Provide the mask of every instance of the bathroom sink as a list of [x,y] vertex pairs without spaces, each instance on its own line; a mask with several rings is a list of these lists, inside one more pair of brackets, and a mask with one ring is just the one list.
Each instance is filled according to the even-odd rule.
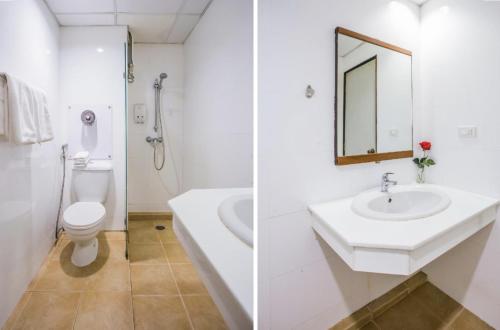
[[230,197],[223,201],[218,208],[218,214],[221,220],[224,224],[231,232],[245,243],[251,247],[253,247],[253,194],[243,194]]
[[447,187],[427,184],[421,185],[398,185],[389,187],[389,193],[381,193],[378,189],[364,192],[357,196],[345,198],[309,205],[309,210],[312,215],[312,227],[335,252],[355,271],[400,275],[409,275],[414,273],[494,221],[497,216],[497,207],[500,203],[497,199]]
[[425,218],[444,211],[451,203],[450,198],[441,190],[423,185],[400,185],[402,186],[391,187],[387,193],[380,192],[379,190],[372,190],[362,193],[355,197],[351,205],[353,211],[359,215],[371,219],[391,221],[404,221]]

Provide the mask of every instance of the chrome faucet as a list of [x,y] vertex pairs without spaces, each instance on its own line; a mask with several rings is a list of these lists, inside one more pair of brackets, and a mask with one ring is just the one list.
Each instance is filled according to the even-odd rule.
[[393,186],[397,185],[397,181],[391,180],[389,180],[389,175],[395,174],[391,172],[386,172],[388,173],[384,173],[382,177],[381,188],[381,192],[385,193],[389,192],[388,191],[389,186]]

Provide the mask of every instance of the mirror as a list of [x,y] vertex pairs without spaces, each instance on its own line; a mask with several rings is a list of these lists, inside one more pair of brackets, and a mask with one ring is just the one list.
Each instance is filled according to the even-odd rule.
[[413,157],[412,144],[412,52],[373,38],[339,27],[336,31],[336,87],[335,110],[335,165],[343,165],[409,157]]

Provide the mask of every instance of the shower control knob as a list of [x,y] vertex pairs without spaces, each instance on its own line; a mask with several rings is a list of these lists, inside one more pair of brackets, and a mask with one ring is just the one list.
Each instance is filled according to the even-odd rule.
[[156,139],[158,143],[162,143],[163,142],[163,138],[161,137],[159,137]]
[[154,142],[154,138],[152,138],[149,136],[147,137],[146,138],[146,142],[150,143]]

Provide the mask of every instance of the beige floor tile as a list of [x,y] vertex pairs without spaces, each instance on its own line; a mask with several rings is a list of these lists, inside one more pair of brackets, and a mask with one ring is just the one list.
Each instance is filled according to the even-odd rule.
[[131,291],[129,262],[127,261],[99,258],[91,265],[92,269],[92,273],[86,286],[86,290],[93,291]]
[[171,226],[171,225],[165,224],[171,221],[161,221],[157,223],[166,227],[164,228],[166,229],[158,231],[158,235],[160,239],[163,243],[179,243],[175,234]]
[[[159,243],[159,237],[157,231],[154,227],[153,225],[149,226],[143,226],[132,228],[129,231],[129,239],[131,243],[143,243],[147,244],[154,243]],[[153,222],[150,223],[153,224]]]
[[370,322],[368,323],[360,329],[363,330],[378,330],[380,329],[374,322]]
[[330,330],[339,330],[352,329],[357,326],[365,325],[371,321],[372,315],[370,311],[367,307],[363,307],[347,317],[343,319],[332,327],[331,326]]
[[168,265],[130,265],[132,289],[133,294],[148,295],[178,295],[177,287],[172,274]]
[[409,296],[375,319],[375,323],[382,329],[428,330],[435,330],[443,328],[443,323],[440,321],[433,315],[421,306],[420,304],[414,296]]
[[174,274],[174,277],[178,285],[180,291],[182,295],[191,294],[208,294],[208,293],[197,273],[194,267],[190,264],[171,264],[172,270]]
[[17,304],[14,310],[11,314],[9,318],[5,323],[2,329],[3,330],[8,330],[13,329],[14,326],[16,321],[19,317],[27,304],[31,296],[31,292],[25,292],[18,303]]
[[133,329],[133,322],[132,299],[130,292],[87,292],[83,294],[83,298],[79,306],[74,329],[80,330],[97,329],[122,330],[129,329]]
[[73,324],[76,316],[77,308],[80,296],[80,293],[40,292],[33,292],[30,297],[24,309],[15,324],[14,329],[72,329]]
[[98,239],[113,240],[118,240],[125,241],[126,239],[126,235],[125,231],[101,231],[98,235]]
[[190,317],[192,322],[195,329],[211,330],[224,329],[228,329],[224,321],[216,306],[212,300],[209,295],[201,295],[197,296],[184,296],[183,299],[185,303]]
[[167,260],[161,244],[141,244],[129,243],[129,256],[131,264],[167,264]]
[[50,260],[56,260],[69,261],[71,257],[74,248],[74,244],[72,241],[68,240],[64,239],[66,240],[59,240],[54,248],[54,251],[51,253]]
[[149,329],[153,330],[160,329],[174,329],[178,330],[185,329],[190,329],[190,326],[187,315],[181,301],[180,297],[170,296],[133,296],[133,304],[135,329]]
[[374,317],[377,317],[396,304],[408,296],[409,290],[407,286],[404,283],[397,286],[386,293],[380,297],[374,300],[367,305],[368,309],[373,313]]
[[92,271],[90,267],[86,267],[80,268],[75,266],[69,261],[61,263],[59,260],[52,260],[47,263],[46,267],[35,284],[33,290],[36,291],[81,291],[85,289],[89,279],[92,274]]
[[453,322],[449,325],[448,329],[455,330],[494,330],[494,328],[490,326],[485,322],[475,315],[468,310],[464,309]]
[[[100,239],[98,243],[98,257],[102,257],[106,258],[115,259],[126,260],[125,254],[126,244],[125,240],[112,240]],[[59,260],[62,262],[69,262],[74,249],[74,242],[67,240],[61,240],[56,246],[54,251],[51,255],[51,260]]]
[[170,263],[189,263],[191,262],[180,243],[163,243],[163,247],[164,247],[167,258]]
[[126,250],[126,241],[122,240],[99,240],[99,244],[98,257],[107,258],[117,260],[126,260],[125,252]]
[[419,287],[427,282],[427,276],[424,272],[420,271],[407,280],[405,282],[410,292],[412,292]]
[[427,282],[416,289],[411,295],[418,299],[422,305],[429,309],[433,314],[446,324],[453,320],[462,309],[461,305],[432,284]]
[[131,229],[145,227],[153,228],[155,224],[155,221],[153,220],[129,220],[128,225],[129,230]]

